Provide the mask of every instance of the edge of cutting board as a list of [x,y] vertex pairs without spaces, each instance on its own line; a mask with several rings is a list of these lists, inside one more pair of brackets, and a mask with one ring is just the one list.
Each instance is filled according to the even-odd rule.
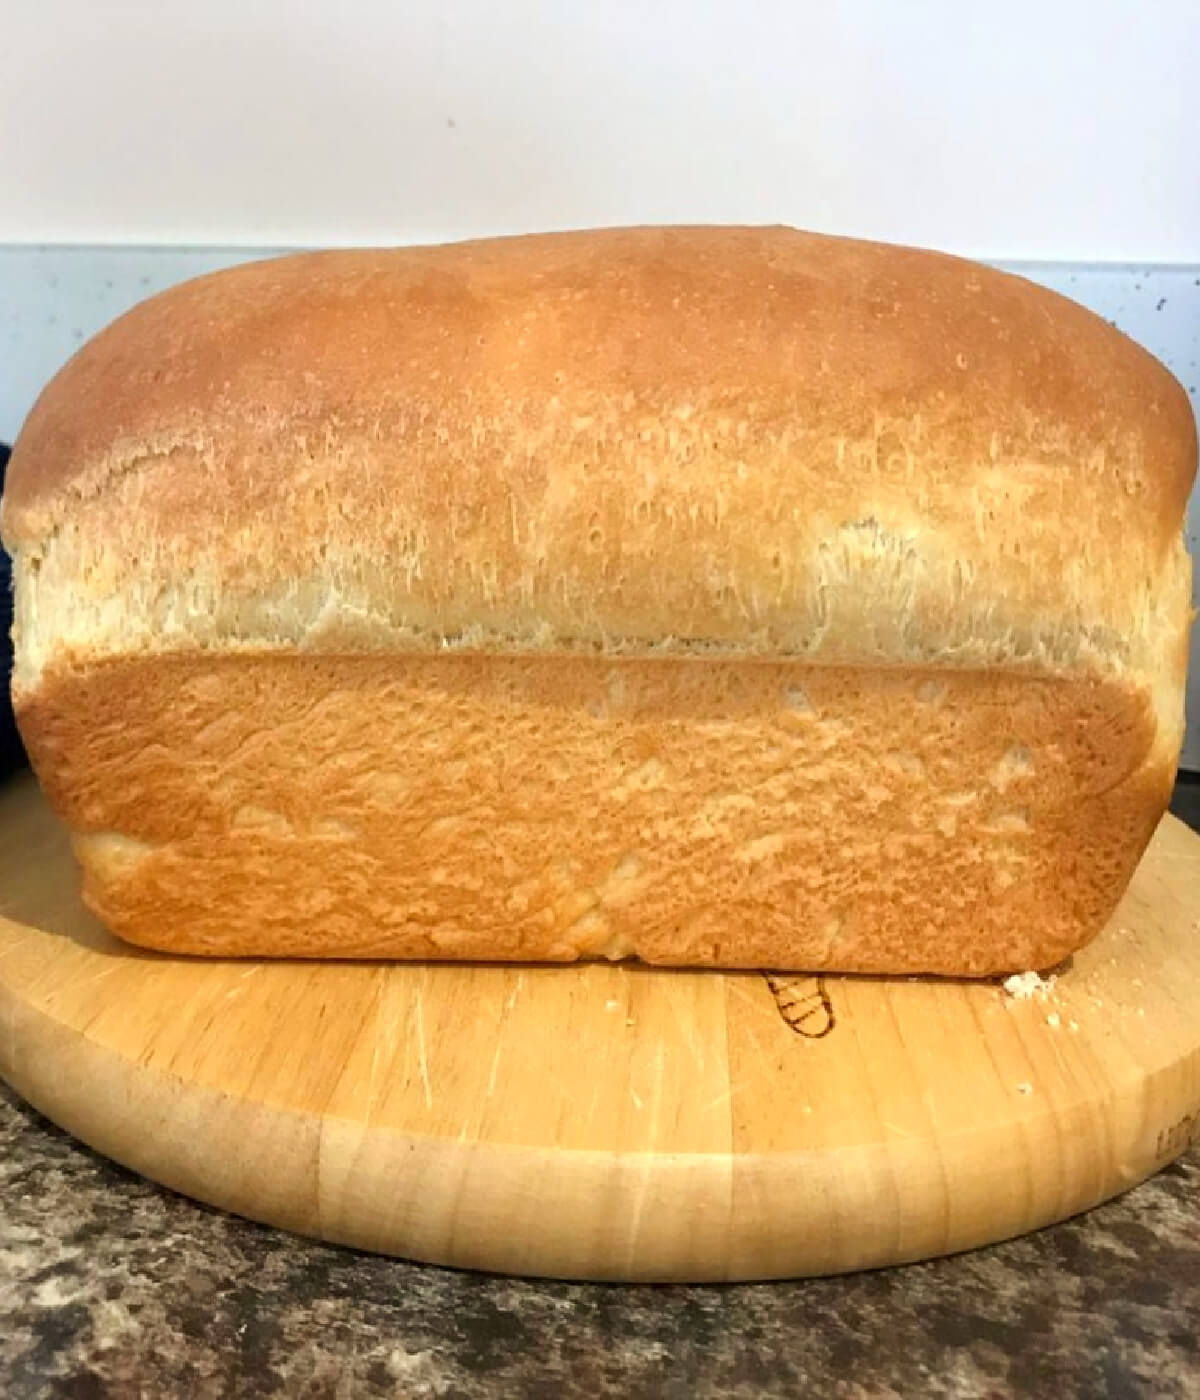
[[148,954],[111,939],[81,907],[67,838],[28,779],[0,791],[0,1075],[32,1104],[82,1141],[150,1178],[210,1204],[306,1235],[426,1261],[520,1274],[624,1280],[725,1280],[827,1273],[930,1257],[1012,1236],[1086,1209],[1146,1178],[1200,1135],[1200,837],[1166,817],[1113,921],[1044,994],[1017,1001],[997,984],[719,974],[598,965],[537,968],[417,965],[207,962]]

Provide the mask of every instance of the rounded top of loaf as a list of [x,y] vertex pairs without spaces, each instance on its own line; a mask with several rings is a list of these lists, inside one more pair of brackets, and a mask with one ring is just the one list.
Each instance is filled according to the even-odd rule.
[[49,385],[31,412],[14,455],[5,507],[6,533],[19,543],[47,529],[80,492],[98,488],[113,455],[200,432],[232,452],[244,435],[339,422],[348,431],[386,428],[391,417],[423,416],[445,433],[468,432],[488,412],[507,412],[513,437],[523,437],[556,401],[566,410],[595,398],[633,429],[642,415],[671,414],[681,426],[701,412],[727,415],[735,435],[772,422],[855,442],[884,422],[925,423],[945,468],[968,478],[980,464],[1037,444],[1039,458],[1071,467],[1103,450],[1115,475],[1142,468],[1173,527],[1195,473],[1195,427],[1183,389],[1152,356],[1087,309],[1019,277],[949,255],[781,228],[669,227],[602,230],[491,239],[433,247],[317,252],[255,262],[188,281],[139,304],[84,346]]
[[[0,524],[26,578],[44,567],[72,592],[71,605],[27,612],[26,643],[41,655],[72,629],[76,651],[200,644],[459,644],[498,646],[701,647],[872,660],[1070,660],[1085,646],[1114,657],[1160,625],[1155,603],[1166,570],[1179,597],[1179,532],[1196,462],[1195,425],[1183,389],[1153,357],[1088,310],[1023,279],[947,255],[776,228],[665,227],[547,234],[414,249],[319,252],[257,262],[196,279],[142,303],[84,346],[41,395],[16,445]],[[120,594],[122,607],[105,622],[105,599]]]

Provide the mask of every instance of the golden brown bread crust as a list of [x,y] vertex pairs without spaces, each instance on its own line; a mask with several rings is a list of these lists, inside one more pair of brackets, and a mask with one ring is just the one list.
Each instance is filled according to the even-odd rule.
[[16,706],[42,783],[76,832],[90,901],[122,934],[187,951],[557,959],[627,949],[654,961],[974,974],[1050,964],[1100,928],[1164,807],[1181,739],[1191,575],[1180,532],[1196,458],[1195,428],[1183,390],[1153,358],[1087,311],[1028,282],[953,258],[783,229],[609,230],[428,249],[303,255],[219,273],[147,301],[86,346],[44,392],[15,446],[0,523],[16,562]]
[[813,667],[804,663],[497,655],[312,657],[264,655],[114,660],[47,684],[22,718],[51,799],[76,831],[88,902],[114,930],[137,942],[187,953],[532,960],[634,955],[655,963],[979,975],[1055,964],[1102,926],[1131,875],[1171,788],[1171,767],[1144,762],[1155,731],[1146,696],[1113,684],[977,672]]
[[1169,625],[1176,625],[1181,519],[1195,463],[1195,430],[1182,388],[1152,357],[1089,312],[1024,280],[941,255],[775,229],[642,229],[494,240],[445,248],[303,255],[217,273],[148,300],[86,346],[43,393],[15,447],[1,525],[27,584],[18,621],[18,687],[33,683],[50,652],[90,656],[203,645],[425,648],[444,639],[494,649],[689,650],[706,643],[740,654],[797,654],[828,660],[1070,665],[1099,658],[1139,667],[1169,571]]
[[[1103,472],[1134,498],[1151,493],[1161,508],[1164,537],[1173,536],[1195,469],[1195,432],[1183,390],[1153,357],[1079,305],[1015,276],[946,255],[785,229],[653,228],[501,239],[420,249],[323,252],[259,262],[201,277],[145,301],[82,349],[31,414],[21,448],[37,468],[15,462],[5,517],[11,541],[26,542],[98,486],[105,460],[118,446],[195,432],[236,453],[234,430],[295,445],[335,424],[342,444],[356,429],[416,436],[422,422],[447,437],[446,467],[468,439],[516,429],[523,408],[540,427],[548,400],[558,397],[562,414],[594,406],[633,437],[642,425],[661,439],[675,408],[678,438],[692,437],[684,425],[702,411],[727,412],[749,437],[772,419],[798,436],[833,424],[839,437],[873,439],[881,470],[904,444],[881,441],[877,423],[922,415],[942,471],[970,489],[980,463],[1002,461],[1041,437],[1042,461],[1068,473]],[[444,476],[410,486],[430,511],[449,512]],[[472,442],[467,455],[483,478],[502,442]],[[286,488],[303,459],[280,456],[273,463]],[[565,431],[602,442],[601,421]],[[525,464],[535,480],[555,465],[545,460]]]

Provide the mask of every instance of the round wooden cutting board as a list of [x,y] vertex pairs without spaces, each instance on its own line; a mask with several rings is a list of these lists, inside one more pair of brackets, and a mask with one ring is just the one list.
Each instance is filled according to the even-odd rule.
[[81,907],[68,842],[30,780],[0,790],[0,1071],[25,1098],[83,1141],[151,1178],[225,1209],[306,1234],[422,1260],[517,1273],[610,1279],[747,1279],[838,1271],[928,1257],[1015,1235],[1087,1208],[1141,1180],[1183,1150],[1200,1127],[1200,838],[1166,817],[1111,926],[1045,989],[1019,999],[998,984],[688,972],[602,965],[555,967],[208,962],[147,954],[115,942]]

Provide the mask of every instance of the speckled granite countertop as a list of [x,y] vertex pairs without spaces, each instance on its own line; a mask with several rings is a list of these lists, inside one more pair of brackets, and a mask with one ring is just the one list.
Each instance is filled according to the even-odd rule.
[[424,1267],[308,1242],[214,1212],[143,1181],[77,1145],[0,1087],[0,1393],[7,1397],[243,1397],[272,1393],[303,1397],[432,1396],[748,1397],[818,1393],[824,1396],[1098,1396],[1195,1397],[1200,1395],[1200,1152],[1194,1152],[1126,1196],[1081,1218],[1014,1242],[927,1264],[831,1279],[723,1287],[624,1287],[515,1281]]
[[[1114,1203],[1036,1235],[955,1258],[841,1278],[731,1287],[623,1287],[516,1281],[419,1266],[308,1242],[207,1209],[139,1179],[76,1144],[0,1086],[0,1393],[5,1397],[246,1397],[267,1394],[307,1397],[588,1397],[929,1396],[1200,1397],[1200,1149]],[[1200,824],[1200,785],[1194,784],[1173,805],[1184,818]]]

